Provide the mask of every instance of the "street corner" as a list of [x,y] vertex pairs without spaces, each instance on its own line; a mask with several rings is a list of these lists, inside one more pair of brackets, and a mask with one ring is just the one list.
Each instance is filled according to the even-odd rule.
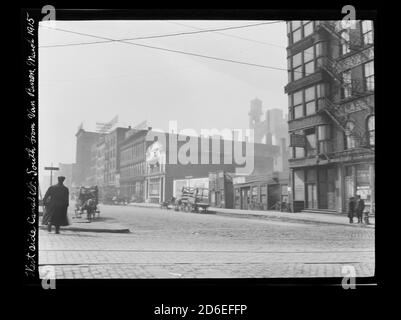
[[[95,221],[89,221],[85,219],[81,219],[77,220],[73,219],[68,226],[60,227],[60,235],[64,231],[85,232],[108,233],[131,233],[130,227],[116,223],[103,222],[94,220]],[[47,226],[41,224],[40,229],[43,230],[47,230]],[[52,227],[52,228],[54,232],[54,227]]]

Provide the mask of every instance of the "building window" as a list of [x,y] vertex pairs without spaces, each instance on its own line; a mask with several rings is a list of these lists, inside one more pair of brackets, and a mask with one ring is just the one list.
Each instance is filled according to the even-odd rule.
[[361,24],[363,43],[364,45],[368,45],[373,44],[373,22],[370,20],[366,20],[362,21],[362,26]]
[[316,70],[316,58],[315,49],[318,46],[314,45],[292,56],[288,61],[289,78],[289,82],[297,80],[314,73]]
[[347,98],[351,97],[352,93],[351,76],[351,72],[350,70],[348,71],[344,71],[342,74],[342,78],[344,85],[344,86],[342,89],[342,95],[344,99]]
[[[292,158],[296,159],[299,158],[304,158],[305,156],[305,148],[303,147],[292,147]],[[299,135],[304,135],[304,132],[302,131],[297,131],[293,133]]]
[[350,36],[349,29],[345,29],[341,31],[341,35],[342,39],[341,44],[341,54],[344,55],[350,52],[349,45],[350,40]]
[[292,43],[294,43],[300,40],[301,40],[302,36],[302,32],[301,21],[292,21],[291,23],[291,27]]
[[332,151],[331,148],[330,140],[331,138],[331,134],[330,125],[320,125],[316,128],[318,129],[317,134],[318,140],[319,146],[318,144],[319,152],[322,153],[329,153]]
[[316,132],[315,128],[310,128],[312,129],[305,130],[306,144],[306,149],[305,147],[306,152],[306,156],[316,156],[317,152],[316,136]]
[[305,156],[305,149],[300,147],[294,147],[293,150],[293,158],[304,158]]
[[293,75],[293,79],[294,81],[299,79],[303,77],[302,62],[302,52],[298,52],[300,53],[294,55],[292,58],[292,63],[293,69],[292,71]]
[[316,89],[314,85],[313,87],[307,88],[305,91],[305,105],[306,115],[310,115],[316,113],[316,96],[315,91]]
[[304,31],[304,37],[306,37],[312,34],[313,32],[313,21],[304,21],[303,29]]
[[293,97],[293,119],[303,117],[303,92],[302,90],[297,92],[296,92],[292,95]]
[[367,91],[374,91],[374,85],[375,87],[374,78],[374,66],[373,61],[371,61],[364,64],[364,73],[365,87]]
[[[292,119],[295,119],[310,115],[315,114],[317,109],[318,103],[319,100],[324,98],[324,86],[321,84],[319,84],[293,93],[292,95],[293,99],[292,103],[293,115]],[[291,109],[291,103],[290,106]]]
[[367,127],[368,141],[370,146],[374,146],[375,144],[375,117],[376,116],[372,115],[368,117],[367,123]]
[[304,53],[304,60],[305,72],[305,76],[306,76],[315,72],[315,68],[314,57],[315,59],[314,50],[314,46],[312,46],[302,52]]
[[287,32],[290,36],[291,43],[293,44],[297,42],[303,38],[308,36],[312,34],[314,29],[314,21],[302,21],[304,22],[298,21],[291,21],[293,22],[287,24]]
[[353,122],[349,121],[346,125],[346,130],[345,134],[346,142],[346,149],[351,149],[356,147],[356,140],[353,132],[355,128],[355,124]]

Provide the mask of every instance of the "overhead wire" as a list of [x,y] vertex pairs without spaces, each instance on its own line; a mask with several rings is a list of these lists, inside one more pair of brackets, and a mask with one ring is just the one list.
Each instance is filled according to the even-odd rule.
[[161,47],[142,44],[132,42],[125,40],[108,38],[106,37],[94,35],[86,33],[79,32],[58,28],[54,28],[43,26],[43,27],[54,30],[75,34],[86,36],[99,39],[106,40],[110,42],[119,42],[136,46],[141,47],[169,52],[177,53],[185,55],[189,55],[212,60],[221,61],[250,66],[283,71],[287,71],[287,68],[284,68],[259,64],[231,59],[216,57],[211,56],[197,53],[165,48]]
[[[246,28],[263,25],[267,25],[281,22],[283,21],[273,21],[269,22],[265,22],[261,23],[227,27],[214,29],[197,29],[200,31],[184,32],[158,35],[137,37],[131,38],[114,39],[102,41],[90,42],[84,42],[67,44],[51,45],[39,46],[43,48],[57,47],[92,44],[105,43],[119,41],[143,40],[150,39],[170,37],[186,35],[198,34],[203,33],[214,32],[224,30],[228,30]],[[55,28],[50,28],[46,26],[41,25],[41,27],[52,29],[57,29]]]

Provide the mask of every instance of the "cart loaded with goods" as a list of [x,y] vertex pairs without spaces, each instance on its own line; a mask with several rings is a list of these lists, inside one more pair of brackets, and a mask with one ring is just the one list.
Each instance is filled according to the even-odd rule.
[[80,218],[82,214],[86,211],[88,221],[90,221],[96,217],[96,212],[98,217],[100,216],[100,212],[97,207],[98,203],[98,186],[93,186],[89,187],[80,187],[79,192],[76,203],[75,214],[77,218]]
[[203,188],[197,187],[198,188],[187,187],[183,187],[182,190],[181,197],[175,201],[175,211],[202,212],[207,212],[210,205],[209,202],[209,191],[207,188]]

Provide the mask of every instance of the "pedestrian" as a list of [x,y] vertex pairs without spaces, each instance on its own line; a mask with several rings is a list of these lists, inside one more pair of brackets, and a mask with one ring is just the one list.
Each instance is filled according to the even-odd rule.
[[365,204],[363,199],[362,199],[360,195],[358,195],[357,198],[357,203],[356,210],[358,219],[358,223],[363,223],[363,213],[365,208]]
[[42,224],[47,226],[48,231],[51,232],[52,225],[55,225],[56,233],[59,234],[60,226],[65,226],[69,225],[67,214],[67,210],[69,205],[69,192],[68,188],[63,185],[65,177],[59,175],[57,184],[49,187],[43,199],[43,200],[46,205],[46,212],[42,219]]
[[350,197],[349,200],[348,207],[348,211],[349,223],[353,223],[353,220],[355,212],[355,201],[354,197]]

